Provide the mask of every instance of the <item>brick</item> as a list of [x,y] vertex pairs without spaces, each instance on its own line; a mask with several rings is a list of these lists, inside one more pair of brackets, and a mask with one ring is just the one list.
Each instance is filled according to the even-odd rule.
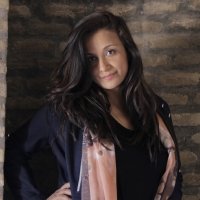
[[199,144],[200,144],[200,133],[195,133],[197,134],[194,134],[191,138],[194,143]]
[[63,36],[67,36],[67,35],[71,29],[71,27],[70,26],[66,24],[50,23],[46,23],[42,21],[35,19],[33,19],[29,21],[28,28],[28,32],[26,33],[33,35],[39,35],[37,34],[44,35],[54,35],[58,37],[61,35]]
[[1,20],[0,18],[0,34],[2,32],[3,33],[7,33],[8,29],[8,25],[6,20]]
[[164,74],[163,75],[160,71],[159,75],[159,77],[157,73],[155,73],[145,72],[145,75],[149,83],[157,87],[164,86],[176,87],[177,86],[189,86],[198,85],[199,83],[200,73],[183,72],[173,71],[169,71]]
[[197,155],[195,153],[188,151],[181,151],[180,154],[181,162],[183,167],[193,164],[197,163],[198,159]]
[[163,24],[159,22],[150,21],[146,21],[146,20],[142,22],[142,32],[148,33],[149,32],[154,33],[158,33],[162,31],[163,29]]
[[86,11],[87,9],[87,5],[83,4],[77,4],[69,5],[57,4],[53,3],[48,5],[44,8],[45,15],[49,16],[66,17],[71,17],[73,18],[79,15],[83,15]]
[[198,196],[194,195],[183,195],[183,196],[182,200],[199,200]]
[[[107,5],[104,7],[105,10],[109,11],[116,15],[121,15],[121,16],[131,13],[132,16],[136,11],[136,7],[137,8],[134,4],[133,6],[133,3],[127,3],[121,2],[123,3],[115,3],[111,6]],[[104,8],[99,7],[99,9],[97,6],[97,11],[98,9],[100,10],[104,10],[102,9]]]
[[200,184],[200,174],[190,173],[185,173],[187,174],[183,174],[183,176],[184,184],[190,186],[199,186]]
[[13,95],[11,96],[15,96],[19,95],[17,96],[21,95],[22,96],[25,92],[26,82],[22,77],[18,78],[20,77],[15,78],[17,77],[12,78],[8,77],[7,80],[7,85],[9,89],[9,93]]
[[9,15],[12,17],[17,17],[15,16],[23,17],[28,18],[26,17],[31,17],[31,13],[29,8],[27,6],[23,5],[12,5],[11,3],[10,7],[9,11],[10,9]]
[[43,76],[39,76],[41,77],[37,77],[37,80],[35,77],[35,79],[33,78],[26,82],[27,90],[31,91],[31,90],[36,92],[37,93],[42,93],[42,95],[43,95],[47,94],[45,93],[47,88],[47,84],[48,78]]
[[4,124],[5,116],[5,101],[6,103],[5,98],[6,97],[0,99],[0,106],[1,104],[0,109],[0,122],[2,123],[3,122]]
[[[3,142],[3,138],[0,138],[0,149],[4,149],[5,145],[4,140]],[[0,173],[2,172],[1,165],[2,167],[2,162],[0,162]]]
[[167,13],[171,13],[177,11],[179,4],[180,3],[172,2],[162,2],[150,1],[152,2],[148,2],[144,3],[143,11],[145,15],[154,15]]
[[0,149],[0,162],[3,162],[4,160],[4,149]]
[[7,79],[8,89],[9,87],[9,93],[11,97],[24,97],[25,94],[27,97],[27,93],[33,95],[37,94],[38,98],[41,93],[44,97],[47,87],[47,77],[43,76],[34,76],[34,73],[33,76],[28,78],[24,77],[14,77]]
[[127,23],[128,26],[132,34],[133,33],[140,33],[138,32],[147,33],[158,33],[162,31],[163,29],[163,24],[159,22],[152,21],[148,21],[144,20],[146,21],[131,21]]
[[172,22],[170,22],[168,26],[169,26],[170,29],[198,29],[200,28],[200,23],[199,18],[194,16],[188,15],[177,15],[172,18]]
[[25,57],[21,57],[21,58],[13,60],[9,62],[9,68],[12,70],[21,70],[25,71],[25,68],[27,71],[25,72],[29,73],[31,69],[32,70],[36,69],[41,70],[41,72],[45,70],[50,72],[59,64],[60,60],[56,59],[55,58],[55,57],[50,59],[45,57],[36,59],[32,57],[31,58],[29,57],[23,58]]
[[197,104],[199,104],[200,106],[200,93],[197,93],[194,99],[194,103]]
[[170,62],[170,57],[166,55],[162,55],[147,53],[149,54],[145,53],[144,56],[142,53],[142,58],[144,66],[147,67],[145,66],[150,67],[155,67],[168,65]]
[[127,26],[128,26],[130,31],[132,34],[137,33],[141,33],[142,32],[142,28],[141,21],[129,21],[127,22]]
[[23,110],[36,109],[41,106],[41,105],[43,101],[43,99],[39,98],[29,97],[30,96],[26,97],[17,97],[13,99],[12,97],[7,97],[7,107],[10,109],[18,109]]
[[23,40],[19,40],[14,42],[13,46],[12,47],[11,46],[12,50],[25,53],[39,53],[50,52],[52,55],[54,48],[54,43],[48,40],[32,39],[25,39]]
[[5,135],[5,127],[0,126],[0,139],[4,137]]
[[26,27],[23,25],[22,25],[20,21],[16,21],[14,24],[12,21],[9,23],[9,34],[12,35],[16,35],[14,36],[19,35],[21,35],[25,33],[26,31]]
[[166,93],[161,93],[160,95],[171,105],[186,105],[188,101],[188,97],[189,96],[180,94]]
[[187,4],[189,9],[199,11],[200,9],[200,1],[198,0],[188,0],[188,4]]
[[0,8],[2,8],[8,10],[9,6],[9,1],[7,0],[0,0]]
[[200,124],[200,113],[183,113],[179,114],[174,114],[173,117],[174,124],[177,126],[199,126]]
[[187,65],[195,65],[200,63],[200,53],[194,53],[190,52],[189,54],[189,58],[188,56],[188,52],[187,54],[183,54],[179,55],[181,54],[175,56],[173,64],[178,65],[182,65],[186,66]]
[[20,53],[20,58],[13,60],[10,59],[10,60],[8,64],[10,71],[11,72],[14,68],[14,70],[18,70],[31,69],[36,67],[37,66],[36,59],[35,61],[32,57],[31,59],[28,55],[26,58],[21,54]]
[[7,70],[7,68],[6,63],[0,60],[0,74],[6,74]]
[[[0,112],[4,112],[5,110],[5,97],[0,97]],[[1,122],[0,124],[1,126]]]
[[3,40],[0,40],[0,53],[3,52],[5,52],[7,49],[7,41]]
[[6,83],[6,79],[5,74],[0,74],[0,82],[2,83]]
[[0,96],[5,97],[6,97],[7,92],[6,91],[6,83],[1,81],[0,84]]
[[58,60],[53,58],[51,59],[46,59],[45,61],[45,57],[43,61],[43,59],[38,60],[36,63],[38,67],[38,68],[43,70],[46,69],[44,70],[48,69],[49,71],[50,72],[55,69],[55,67],[59,65],[60,61],[60,59]]
[[[3,120],[5,119],[5,111],[4,110],[0,110],[0,120],[4,119]],[[3,103],[5,103],[4,101]]]
[[133,38],[137,46],[142,53],[142,50],[147,48],[147,43],[145,37],[140,35],[134,35]]
[[[0,186],[3,187],[4,185],[4,177],[3,173],[1,174],[0,175]],[[1,188],[0,192],[2,195],[3,189],[3,188]],[[2,168],[3,168],[3,167],[2,166]]]
[[151,49],[167,49],[167,48],[171,49],[175,49],[179,48],[184,49],[189,48],[190,50],[192,46],[199,46],[200,38],[198,34],[196,36],[196,34],[188,36],[188,34],[185,34],[182,33],[178,34],[171,34],[153,35],[147,35],[143,37],[144,41],[146,42],[148,47]]

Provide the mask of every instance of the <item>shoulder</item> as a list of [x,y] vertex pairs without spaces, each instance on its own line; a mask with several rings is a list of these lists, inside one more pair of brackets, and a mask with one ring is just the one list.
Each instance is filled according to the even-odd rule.
[[60,124],[61,122],[61,115],[60,113],[55,111],[54,107],[49,103],[46,103],[44,104],[39,108],[38,109],[33,115],[30,119],[30,121],[35,122],[33,121],[40,122],[45,122],[47,124],[51,125],[51,126],[56,124]]
[[56,133],[56,131],[60,125],[60,122],[59,117],[53,109],[51,105],[47,103],[42,105],[35,111],[35,112],[24,121],[12,132],[7,136],[9,136],[13,135],[14,136],[22,136],[24,135],[26,137],[30,136],[33,137],[40,137],[44,136],[47,137],[55,133]]
[[156,98],[157,108],[160,109],[165,109],[163,108],[168,109],[169,109],[169,106],[167,102],[161,97],[157,95],[156,94]]
[[180,169],[181,165],[180,157],[178,147],[178,142],[175,133],[173,124],[171,115],[169,106],[167,102],[159,96],[156,96],[157,107],[157,111],[160,115],[164,121],[167,126],[168,129],[174,141],[177,151],[178,169],[178,174],[174,191],[170,199],[181,199],[182,195],[182,174]]
[[31,119],[27,120],[27,124],[35,126],[52,126],[56,120],[57,121],[58,121],[58,117],[57,117],[55,112],[53,110],[51,105],[47,103],[43,105],[39,108],[37,110],[30,118]]
[[170,108],[167,102],[161,97],[157,95],[156,96],[157,111],[157,112],[161,113],[165,115],[165,117],[171,118],[171,113]]
[[172,119],[172,117],[169,105],[168,104],[164,99],[157,95],[156,98],[157,109],[156,111],[161,117],[164,121],[167,126],[168,124],[168,128],[171,130],[172,134],[174,133],[174,129]]

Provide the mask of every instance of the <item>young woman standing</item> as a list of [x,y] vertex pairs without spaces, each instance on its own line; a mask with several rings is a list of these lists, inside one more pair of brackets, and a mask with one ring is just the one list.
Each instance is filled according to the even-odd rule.
[[34,118],[20,129],[7,140],[6,149],[5,171],[9,185],[15,195],[16,199],[45,199],[33,183],[27,165],[28,157],[45,146],[50,145],[58,163],[59,171],[59,187],[47,200],[66,200],[70,199],[77,200],[131,200],[135,199],[148,200],[156,199],[163,200],[169,199],[180,200],[182,195],[181,190],[181,183],[180,162],[177,144],[169,109],[167,103],[154,93],[144,80],[142,60],[138,50],[123,19],[108,12],[95,12],[79,21],[70,33],[61,64],[55,71],[53,85],[46,105],[38,111]]

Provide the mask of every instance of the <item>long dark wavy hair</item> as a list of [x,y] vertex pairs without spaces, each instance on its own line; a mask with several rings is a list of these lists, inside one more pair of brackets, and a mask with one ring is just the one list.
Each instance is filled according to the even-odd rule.
[[[154,93],[144,80],[142,60],[139,51],[123,18],[116,16],[111,13],[106,11],[95,12],[81,19],[70,32],[66,46],[61,64],[56,70],[53,76],[53,83],[52,88],[48,96],[49,101],[64,123],[68,120],[76,127],[81,128],[87,127],[90,131],[98,137],[100,141],[105,140],[119,143],[116,137],[115,133],[113,133],[110,123],[111,118],[110,113],[110,104],[107,96],[103,89],[96,85],[92,80],[85,52],[84,44],[86,39],[93,33],[94,33],[100,29],[115,31],[120,39],[125,48],[128,59],[128,72],[123,82],[120,87],[123,100],[124,106],[133,124],[136,134],[135,141],[138,141],[145,137],[151,158],[155,157],[158,151],[159,142],[157,140],[159,135],[157,118],[156,117],[156,96]],[[72,131],[74,138],[76,131]]]

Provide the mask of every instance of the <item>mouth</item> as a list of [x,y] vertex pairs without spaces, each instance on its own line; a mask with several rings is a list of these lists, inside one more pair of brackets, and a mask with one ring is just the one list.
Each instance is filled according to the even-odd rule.
[[107,75],[100,77],[102,79],[107,80],[111,80],[116,74],[116,72],[112,72],[114,73],[111,73]]

